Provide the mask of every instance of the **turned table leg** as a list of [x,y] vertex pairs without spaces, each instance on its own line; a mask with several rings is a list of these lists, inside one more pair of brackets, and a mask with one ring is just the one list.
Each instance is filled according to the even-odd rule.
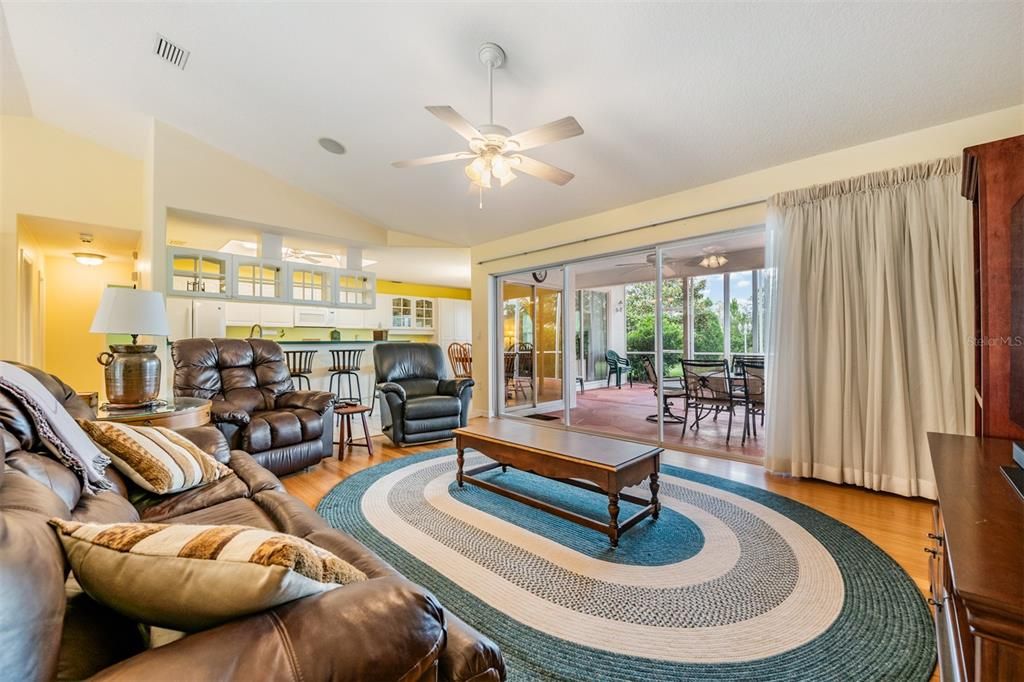
[[619,493],[608,493],[609,502],[608,509],[610,520],[608,533],[612,547],[617,547],[619,534],[618,520],[619,508]]
[[661,506],[657,496],[660,488],[659,479],[659,475],[657,470],[650,475],[650,492],[651,494],[650,503],[653,508],[652,516],[653,520],[659,518]]
[[456,477],[458,485],[460,488],[464,486],[463,479],[464,457],[464,450],[461,445],[457,445],[457,472]]

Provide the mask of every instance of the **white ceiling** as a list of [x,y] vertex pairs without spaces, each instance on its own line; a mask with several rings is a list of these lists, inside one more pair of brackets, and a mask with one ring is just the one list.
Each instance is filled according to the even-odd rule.
[[[139,247],[141,232],[112,227],[39,217],[21,215],[18,221],[19,232],[44,253],[50,255],[70,257],[73,252],[101,253],[110,262],[130,262],[134,260],[133,254]],[[92,242],[88,244],[82,242],[81,237],[83,233],[92,236]]]
[[[151,115],[395,230],[472,244],[665,194],[776,164],[1016,104],[1024,100],[1024,3],[619,3],[595,4],[433,3],[413,4],[296,3],[3,3],[20,79],[5,64],[5,102],[24,103],[9,92],[22,82],[35,117],[141,157],[147,116]],[[476,59],[477,46],[487,39],[500,43],[509,54],[506,67],[495,73],[495,119],[515,131],[574,114],[587,133],[536,151],[535,157],[575,172],[578,177],[562,189],[527,176],[502,191],[489,192],[480,211],[458,164],[395,170],[390,161],[462,149],[462,140],[422,109],[426,105],[449,104],[476,123],[486,117],[486,71]],[[185,72],[151,55],[157,31],[193,52]],[[315,143],[320,136],[337,137],[349,150],[345,156],[329,155]]]

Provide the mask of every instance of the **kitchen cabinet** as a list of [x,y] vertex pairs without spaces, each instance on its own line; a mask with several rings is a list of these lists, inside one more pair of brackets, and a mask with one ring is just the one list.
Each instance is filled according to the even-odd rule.
[[370,324],[375,318],[374,311],[348,308],[338,308],[333,311],[335,315],[334,324],[337,328],[358,329],[376,328],[376,323]]
[[352,308],[369,309],[375,307],[376,274],[359,270],[335,270],[334,291],[334,302],[338,305]]
[[243,326],[250,327],[255,324],[262,324],[261,319],[260,303],[228,301],[225,304],[225,310],[226,324],[229,326]]
[[257,259],[235,256],[232,272],[232,293],[235,298],[242,299],[275,301],[284,299],[284,278],[286,270],[285,265],[282,261],[262,259]]
[[411,333],[424,332],[428,333],[433,331],[435,324],[435,299],[401,296],[391,296],[390,305],[390,313],[388,324],[394,332],[407,332]]
[[168,294],[178,293],[193,297],[214,297],[227,298],[230,294],[229,282],[232,263],[232,255],[228,254],[187,249],[171,249],[168,253]]
[[264,327],[271,327],[278,328],[283,327],[290,328],[295,326],[294,321],[294,310],[293,306],[287,305],[260,303],[260,320],[259,324]]
[[296,303],[327,305],[333,301],[334,269],[302,264],[289,263],[287,267],[287,277],[286,298],[290,301]]

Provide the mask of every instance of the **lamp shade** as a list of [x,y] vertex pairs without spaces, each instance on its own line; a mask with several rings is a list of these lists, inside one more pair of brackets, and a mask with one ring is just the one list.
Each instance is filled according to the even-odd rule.
[[161,292],[115,287],[111,287],[104,290],[100,303],[89,331],[95,333],[167,336],[169,331],[163,294]]

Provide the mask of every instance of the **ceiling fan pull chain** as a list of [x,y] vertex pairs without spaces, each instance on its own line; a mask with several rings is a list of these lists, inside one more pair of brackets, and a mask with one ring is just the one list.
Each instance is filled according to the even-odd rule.
[[479,198],[479,209],[483,210],[483,187],[479,185],[476,187],[478,188]]

